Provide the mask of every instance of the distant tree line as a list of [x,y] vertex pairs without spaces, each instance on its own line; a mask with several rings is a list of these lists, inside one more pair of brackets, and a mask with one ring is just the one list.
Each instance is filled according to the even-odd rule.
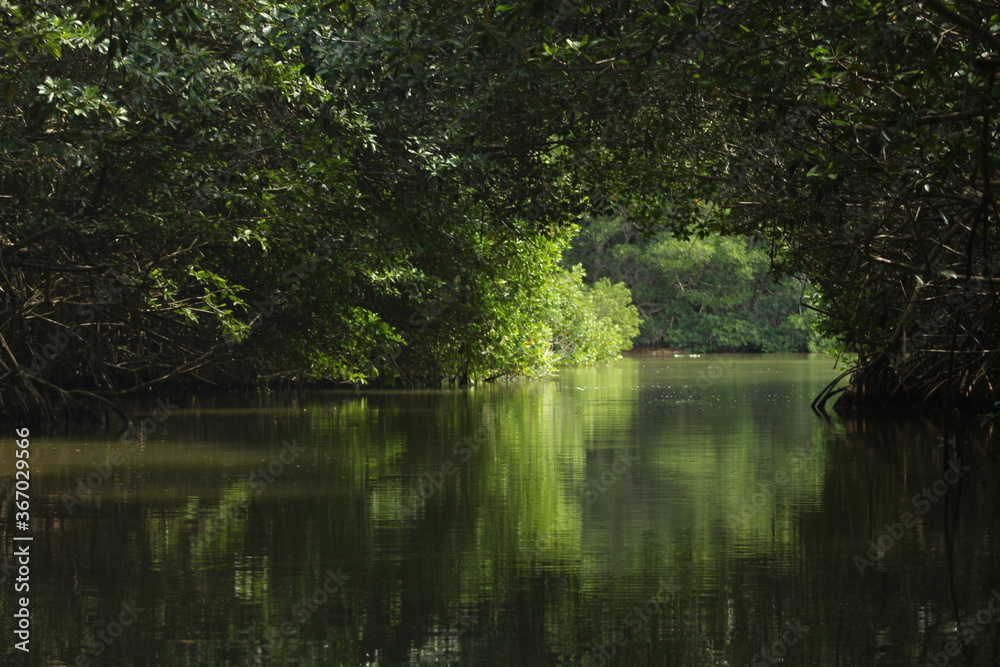
[[693,352],[720,351],[761,352],[813,352],[829,350],[833,342],[822,338],[815,327],[819,315],[807,305],[817,296],[804,279],[786,276],[782,281],[773,272],[768,245],[751,238],[713,234],[700,238],[678,239],[667,230],[648,235],[627,219],[611,216],[585,219],[566,256],[568,262],[580,262],[589,276],[624,282],[630,289],[642,319],[637,346],[684,348]]

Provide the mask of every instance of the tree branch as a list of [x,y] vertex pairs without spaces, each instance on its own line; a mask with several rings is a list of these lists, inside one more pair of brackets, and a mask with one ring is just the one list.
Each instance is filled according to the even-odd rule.
[[931,10],[946,20],[955,25],[966,29],[998,51],[1000,51],[1000,40],[990,32],[988,27],[978,23],[977,22],[947,6],[940,0],[925,0],[924,5]]

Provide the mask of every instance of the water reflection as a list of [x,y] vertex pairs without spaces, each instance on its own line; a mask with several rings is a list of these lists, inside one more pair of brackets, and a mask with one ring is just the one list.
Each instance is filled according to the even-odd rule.
[[[188,665],[517,665],[920,664],[945,656],[953,664],[989,664],[1000,640],[990,604],[997,582],[996,480],[989,432],[971,423],[965,433],[945,434],[921,420],[820,421],[808,411],[811,398],[834,374],[829,360],[792,356],[628,359],[607,367],[569,371],[552,381],[479,388],[463,392],[319,393],[186,402],[125,455],[121,441],[95,435],[38,437],[32,445],[34,547],[31,598],[36,630],[27,664]],[[941,482],[956,451],[962,456],[962,476]],[[0,611],[9,620],[15,609],[8,580]],[[4,470],[13,470],[11,441],[2,444]],[[127,625],[117,621],[125,603],[137,611]],[[13,480],[4,476],[8,511]],[[93,489],[85,481],[103,470]],[[915,504],[925,488],[934,496]]]

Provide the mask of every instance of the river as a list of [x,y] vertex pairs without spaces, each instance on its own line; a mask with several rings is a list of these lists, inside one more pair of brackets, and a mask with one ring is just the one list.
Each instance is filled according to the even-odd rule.
[[[565,370],[553,379],[451,391],[291,392],[198,399],[150,395],[143,429],[117,434],[60,429],[30,433],[30,526],[19,530],[14,522],[16,444],[12,433],[0,443],[3,486],[3,665],[386,665],[974,665],[997,664],[1000,639],[996,439],[973,418],[947,435],[927,419],[820,420],[808,405],[836,372],[830,357],[799,355],[708,356],[698,357],[633,357],[599,368]],[[30,654],[15,648],[18,611],[26,594],[30,611]],[[18,545],[30,544],[30,590],[16,594]]]

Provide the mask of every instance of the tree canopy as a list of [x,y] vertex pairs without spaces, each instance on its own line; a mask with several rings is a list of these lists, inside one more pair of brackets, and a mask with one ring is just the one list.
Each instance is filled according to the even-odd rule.
[[[158,2],[0,3],[0,130],[0,393],[6,411],[91,400],[179,380],[218,384],[301,378],[431,384],[447,379],[463,382],[549,369],[556,363],[605,358],[634,328],[625,292],[606,284],[588,286],[558,263],[577,221],[612,215],[642,231],[681,239],[721,232],[751,237],[785,272],[814,284],[825,331],[859,359],[844,402],[996,401],[997,319],[993,98],[1000,9],[983,2],[751,2],[744,0],[476,3],[463,0],[320,2],[162,0]],[[706,201],[729,215],[703,216]],[[589,340],[569,342],[583,322]]]
[[720,230],[717,220],[698,215],[697,202],[710,201],[730,212],[720,229],[766,239],[780,270],[808,278],[820,293],[813,305],[822,314],[823,330],[857,359],[848,388],[830,389],[821,402],[843,390],[840,406],[896,403],[983,406],[996,402],[1000,305],[996,286],[995,91],[1000,13],[996,4],[979,2],[684,2],[659,5],[629,23],[637,29],[633,43],[653,45],[638,108],[647,110],[648,125],[633,117],[626,133],[647,143],[618,143],[602,163],[616,184],[622,210],[647,229],[663,223],[680,235]]
[[718,6],[697,22],[708,35],[698,60],[708,99],[728,133],[719,164],[728,178],[718,191],[733,208],[740,226],[770,239],[788,270],[808,274],[821,295],[826,330],[859,359],[842,405],[889,402],[986,405],[995,400],[1000,304],[995,282],[997,229],[994,192],[996,39],[1000,16],[990,3],[929,1],[924,3],[870,2],[803,4],[802,11],[755,12],[752,6]]
[[[626,292],[584,283],[557,263],[568,239],[566,221],[581,198],[558,156],[573,140],[569,88],[589,78],[523,55],[522,37],[496,38],[494,28],[472,4],[371,3],[165,3],[7,4],[0,6],[4,72],[0,270],[4,273],[1,376],[5,411],[97,400],[112,408],[106,396],[178,380],[218,384],[300,378],[421,384],[545,372],[559,362],[602,360],[628,346],[634,327]],[[538,68],[568,75],[546,104],[538,105]],[[572,344],[570,328],[583,324],[589,339]]]

